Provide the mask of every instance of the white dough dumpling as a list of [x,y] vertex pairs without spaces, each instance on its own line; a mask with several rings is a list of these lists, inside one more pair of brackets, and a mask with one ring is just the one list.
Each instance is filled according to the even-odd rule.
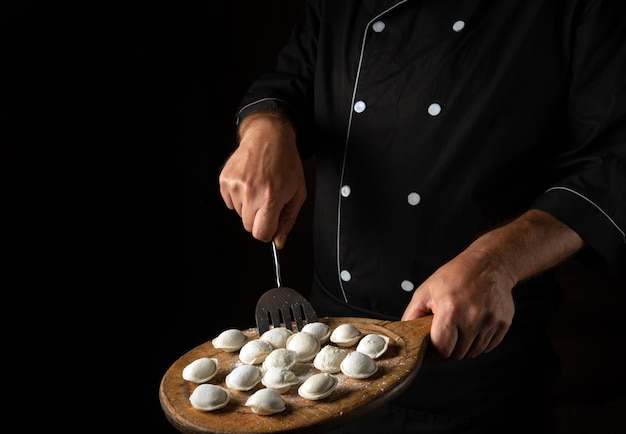
[[298,359],[298,355],[295,350],[291,350],[284,348],[277,348],[272,351],[265,359],[262,364],[263,369],[266,370],[276,367],[290,369],[297,363]]
[[330,326],[322,322],[312,322],[304,325],[301,330],[302,331],[310,333],[316,336],[320,340],[320,344],[323,345],[327,343],[331,334],[331,330]]
[[261,364],[265,359],[274,349],[270,343],[264,340],[257,339],[246,342],[242,347],[239,352],[239,357],[240,361],[246,364]]
[[320,400],[330,395],[338,385],[338,378],[328,373],[318,373],[307,378],[298,389],[298,394],[305,399],[314,400]]
[[240,330],[235,328],[225,330],[212,340],[212,343],[215,348],[220,349],[226,352],[234,352],[240,350],[243,345],[248,341],[248,337]]
[[246,400],[245,405],[246,407],[250,407],[253,412],[260,415],[269,415],[281,412],[287,407],[280,393],[272,389],[264,388],[265,389],[260,389],[254,393]]
[[340,372],[340,365],[343,360],[348,354],[347,350],[331,345],[324,345],[314,358],[313,363],[314,367],[321,371],[331,373],[336,373]]
[[292,370],[285,368],[275,367],[266,371],[261,381],[264,386],[270,389],[276,390],[279,393],[285,393],[294,385],[298,384],[300,381]]
[[340,365],[342,373],[351,378],[361,379],[369,377],[378,371],[378,366],[373,358],[364,353],[355,351],[349,353],[343,360]]
[[335,344],[342,347],[349,347],[356,344],[360,339],[363,336],[359,329],[352,324],[346,323],[338,326],[333,330],[330,336],[330,341]]
[[294,333],[292,331],[284,327],[275,327],[268,330],[261,335],[260,339],[267,341],[276,349],[281,348],[285,348],[287,339]]
[[219,386],[211,384],[201,384],[194,389],[189,398],[191,404],[195,409],[203,411],[213,411],[224,407],[230,402],[230,393],[225,389]]
[[321,347],[319,339],[314,335],[307,332],[301,331],[296,333],[295,333],[287,339],[286,346],[287,349],[295,351],[297,354],[297,358],[298,362],[309,362],[313,360]]
[[236,367],[226,376],[225,381],[228,388],[240,391],[247,391],[252,389],[260,382],[263,374],[259,366],[242,364]]
[[375,359],[379,358],[382,355],[387,351],[390,339],[387,336],[378,334],[369,334],[361,338],[355,350],[364,353]]
[[218,371],[219,362],[216,358],[202,357],[193,361],[183,368],[182,372],[182,376],[184,380],[196,383],[205,383],[215,376]]

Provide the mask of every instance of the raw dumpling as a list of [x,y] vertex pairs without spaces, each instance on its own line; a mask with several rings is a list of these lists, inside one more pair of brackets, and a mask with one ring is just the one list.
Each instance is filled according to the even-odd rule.
[[348,354],[341,363],[341,372],[351,378],[361,379],[369,377],[377,372],[378,366],[375,361],[371,357],[364,353],[355,351]]
[[387,351],[388,345],[390,340],[388,336],[377,334],[369,334],[361,338],[355,350],[364,353],[375,359],[379,358],[383,354]]
[[203,357],[193,361],[183,368],[182,375],[184,380],[196,383],[205,383],[215,376],[218,371],[218,367],[219,363],[217,359],[213,358]]
[[310,333],[316,336],[320,340],[320,344],[323,345],[327,343],[331,334],[331,330],[330,326],[322,322],[312,322],[304,325],[301,330],[302,331]]
[[226,376],[225,381],[226,385],[231,389],[242,391],[252,390],[260,381],[263,375],[261,370],[258,366],[242,364],[236,367]]
[[227,352],[234,352],[239,350],[248,340],[247,336],[243,332],[238,329],[227,329],[222,332],[216,337],[212,341],[213,346],[218,349],[221,349]]
[[319,373],[313,375],[306,379],[298,389],[298,394],[302,397],[311,400],[317,400],[325,398],[331,394],[338,384],[338,378],[328,373]]
[[321,371],[331,373],[336,373],[340,372],[340,364],[347,355],[348,353],[345,349],[330,345],[326,345],[318,352],[313,361],[314,367]]
[[213,411],[224,407],[230,402],[230,393],[225,389],[219,386],[211,384],[201,384],[194,389],[189,398],[191,404],[195,409],[203,411]]
[[287,339],[286,348],[295,351],[297,354],[297,358],[299,362],[308,362],[312,361],[320,349],[320,340],[314,335],[307,332],[300,331],[300,332],[295,333]]
[[279,348],[285,348],[287,339],[294,333],[292,331],[284,327],[275,327],[268,330],[261,335],[260,339],[267,341],[276,349]]
[[349,347],[355,344],[359,341],[363,334],[353,325],[348,323],[338,325],[333,331],[330,336],[330,341],[335,344],[342,347]]
[[245,406],[250,407],[254,413],[261,415],[269,415],[281,412],[286,408],[285,402],[280,394],[276,390],[265,388],[264,389],[260,389],[250,396],[245,403]]
[[298,384],[299,380],[293,371],[286,368],[274,367],[266,371],[261,381],[264,386],[270,389],[273,389],[280,393],[285,393],[290,389],[292,385]]
[[243,345],[239,353],[239,357],[240,361],[246,364],[258,364],[262,363],[265,359],[274,349],[270,343],[264,340],[256,339],[257,340],[252,340]]
[[270,353],[264,360],[262,365],[264,370],[267,370],[274,367],[286,368],[289,369],[293,367],[298,360],[298,355],[295,350],[291,350],[284,348],[277,348]]

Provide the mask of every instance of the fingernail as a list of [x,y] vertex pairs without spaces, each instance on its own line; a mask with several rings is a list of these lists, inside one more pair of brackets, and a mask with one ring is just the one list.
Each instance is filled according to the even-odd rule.
[[286,242],[287,236],[283,234],[281,234],[277,236],[276,241],[277,247],[278,245],[281,249],[285,246]]

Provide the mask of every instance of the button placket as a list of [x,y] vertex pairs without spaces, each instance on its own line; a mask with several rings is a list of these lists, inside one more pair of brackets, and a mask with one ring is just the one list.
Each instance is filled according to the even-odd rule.
[[[365,102],[365,101],[360,100],[356,102],[355,103],[353,107],[353,108],[356,113],[362,113],[366,110],[367,106]],[[383,32],[386,26],[384,22],[380,20],[378,21],[377,21],[372,24],[372,28],[374,32],[379,33]]]
[[[440,115],[442,111],[442,107],[438,102],[434,102],[429,105],[427,110],[429,114],[434,117]],[[452,26],[452,30],[457,33],[462,31],[465,27],[465,21],[461,20],[456,20]]]

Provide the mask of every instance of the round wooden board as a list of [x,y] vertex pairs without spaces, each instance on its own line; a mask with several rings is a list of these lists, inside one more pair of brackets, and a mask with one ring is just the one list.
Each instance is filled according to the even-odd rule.
[[[189,434],[208,433],[240,434],[251,433],[321,433],[356,419],[379,407],[401,393],[414,378],[419,370],[426,349],[432,316],[410,321],[389,321],[351,317],[328,317],[318,319],[333,328],[344,323],[354,324],[364,335],[371,333],[386,335],[390,338],[389,348],[385,354],[376,360],[378,371],[371,377],[364,379],[350,379],[342,373],[334,374],[339,380],[339,384],[330,396],[321,400],[313,401],[299,397],[296,385],[282,395],[286,403],[286,409],[279,413],[267,416],[255,414],[244,404],[248,397],[262,386],[261,384],[247,392],[230,390],[231,400],[225,408],[208,412],[196,410],[190,405],[189,396],[198,384],[182,380],[182,369],[198,357],[211,357],[219,360],[219,372],[209,382],[226,388],[225,376],[240,364],[238,352],[228,353],[215,348],[210,341],[191,350],[178,359],[167,371],[161,381],[159,395],[161,406],[170,423],[180,432]],[[297,365],[294,370],[301,380],[319,371],[310,363]],[[259,337],[256,327],[242,331],[252,340]],[[347,349],[354,352],[356,345]]]

